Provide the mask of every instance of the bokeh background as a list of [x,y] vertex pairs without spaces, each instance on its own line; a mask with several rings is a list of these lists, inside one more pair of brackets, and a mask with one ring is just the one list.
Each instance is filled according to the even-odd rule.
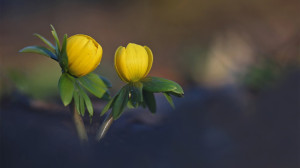
[[[49,1],[35,0],[0,0],[0,167],[89,167],[172,168],[191,167],[208,168],[212,167],[249,168],[300,168],[299,124],[300,100],[300,21],[299,16],[300,0],[213,0],[209,1],[201,0],[84,0],[53,0]],[[174,98],[176,109],[172,109],[160,94],[156,94],[158,111],[155,115],[144,109],[126,110],[122,117],[113,124],[105,138],[99,144],[93,140],[96,131],[103,119],[98,116],[106,102],[93,98],[96,113],[91,124],[88,117],[84,119],[90,139],[88,144],[80,145],[68,109],[61,104],[58,93],[57,84],[60,73],[58,64],[46,57],[34,54],[22,54],[17,52],[22,48],[29,45],[43,45],[41,41],[31,34],[38,33],[51,40],[50,24],[54,25],[60,37],[65,33],[72,35],[80,33],[90,35],[100,43],[104,50],[102,62],[96,72],[108,78],[113,84],[112,93],[116,92],[123,84],[116,74],[113,64],[114,53],[118,46],[132,42],[150,47],[154,54],[154,62],[150,75],[171,79],[182,85],[185,91],[185,98]]]

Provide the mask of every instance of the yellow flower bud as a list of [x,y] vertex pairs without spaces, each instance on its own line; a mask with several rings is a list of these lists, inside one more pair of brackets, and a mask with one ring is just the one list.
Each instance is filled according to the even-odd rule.
[[91,72],[96,69],[96,68],[100,63],[102,56],[103,51],[101,46],[91,37],[86,35],[81,34],[77,34],[72,36],[67,39],[67,49],[68,63],[69,73],[75,76],[80,77],[85,75]]
[[129,43],[126,48],[122,46],[121,46],[116,50],[114,62],[115,62],[115,68],[120,78],[125,82],[136,82],[145,77],[146,77],[151,69],[153,61],[153,55],[151,50],[146,46],[141,46],[136,44],[130,43]]

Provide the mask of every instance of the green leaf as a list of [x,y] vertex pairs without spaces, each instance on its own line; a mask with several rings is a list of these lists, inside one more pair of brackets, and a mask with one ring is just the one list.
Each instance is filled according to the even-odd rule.
[[92,103],[90,99],[83,89],[79,89],[79,92],[81,96],[84,100],[85,104],[90,116],[93,116],[93,108]]
[[102,111],[100,115],[101,116],[103,116],[111,107],[115,100],[118,96],[118,94],[116,94],[105,106]]
[[101,98],[103,100],[107,101],[111,100],[111,97],[109,91],[105,92]]
[[169,103],[173,109],[175,109],[175,105],[174,104],[171,96],[167,93],[163,93],[166,99]]
[[88,78],[94,83],[98,86],[104,88],[106,90],[107,90],[107,86],[103,80],[102,80],[100,76],[95,73],[90,73],[85,76]]
[[78,79],[81,85],[94,95],[99,98],[101,98],[107,91],[106,85],[104,83],[99,77],[97,74],[91,73],[89,74],[79,78]]
[[109,100],[109,101],[105,106],[102,111],[100,116],[103,116],[112,106],[114,102],[118,96],[121,90],[117,92],[112,99]]
[[64,72],[67,72],[68,70],[68,60],[66,48],[67,44],[67,34],[65,34],[64,37],[62,47],[60,54],[59,61],[60,65]]
[[55,48],[53,44],[41,35],[36,33],[33,35],[35,36],[42,40],[46,45],[50,47],[50,49],[55,50]]
[[130,100],[131,104],[135,107],[138,107],[139,103],[143,101],[143,93],[142,95],[143,84],[139,82],[135,83],[131,83],[127,86],[129,86]]
[[142,81],[144,89],[150,92],[156,92],[154,93],[161,92],[168,92],[175,93],[173,94],[180,97],[183,96],[184,92],[180,85],[173,81],[162,78],[156,77],[146,77],[148,78],[144,78]]
[[73,96],[76,109],[76,111],[77,111],[79,115],[81,115],[80,110],[80,101],[79,94],[77,89],[75,89],[74,92]]
[[26,47],[20,50],[19,52],[26,53],[34,53],[39,54],[50,57],[51,58],[57,61],[58,60],[55,54],[47,48],[46,47],[38,46],[29,46],[27,47]]
[[122,88],[119,94],[116,98],[116,99],[113,104],[112,108],[112,112],[114,120],[118,119],[121,115],[123,111],[127,104],[129,97],[129,90],[127,86],[126,84],[126,86]]
[[111,82],[106,78],[102,76],[99,76],[106,86],[107,88],[111,88],[112,86]]
[[145,90],[143,90],[143,93],[144,101],[148,107],[151,112],[154,113],[156,112],[156,103],[154,95],[152,92],[149,92]]
[[179,94],[171,91],[172,92],[164,92],[167,93],[170,95],[172,95],[178,97],[183,97],[183,94]]
[[81,94],[79,97],[79,105],[80,109],[80,113],[83,117],[85,114],[85,106],[84,99]]
[[58,85],[61,98],[64,105],[66,106],[70,103],[72,99],[75,85],[73,77],[72,77],[65,73],[63,73],[60,78],[59,81]]
[[60,44],[58,36],[56,31],[53,25],[50,25],[50,26],[52,30],[51,32],[56,42],[57,47],[58,51],[60,48]]
[[127,104],[127,108],[129,109],[133,109],[137,107],[136,105],[135,107],[130,99]]

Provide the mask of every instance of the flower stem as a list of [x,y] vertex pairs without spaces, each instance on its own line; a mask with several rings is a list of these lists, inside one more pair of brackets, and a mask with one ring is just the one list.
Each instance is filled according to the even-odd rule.
[[103,123],[100,127],[96,136],[96,140],[99,141],[104,137],[110,127],[114,120],[111,112],[105,119]]
[[80,115],[79,115],[74,102],[72,102],[70,106],[70,111],[71,109],[72,116],[76,129],[78,136],[81,142],[87,141],[88,139],[88,138],[85,128],[83,121]]

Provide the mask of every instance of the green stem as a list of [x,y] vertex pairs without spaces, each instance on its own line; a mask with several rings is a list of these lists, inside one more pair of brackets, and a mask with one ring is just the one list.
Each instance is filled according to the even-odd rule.
[[98,132],[96,136],[96,140],[99,141],[104,137],[110,127],[114,120],[111,112],[105,119],[103,123],[100,127]]
[[80,115],[79,115],[74,102],[72,102],[70,106],[70,111],[71,109],[72,116],[76,129],[78,136],[81,142],[83,142],[88,140],[88,138],[84,124],[82,119]]

